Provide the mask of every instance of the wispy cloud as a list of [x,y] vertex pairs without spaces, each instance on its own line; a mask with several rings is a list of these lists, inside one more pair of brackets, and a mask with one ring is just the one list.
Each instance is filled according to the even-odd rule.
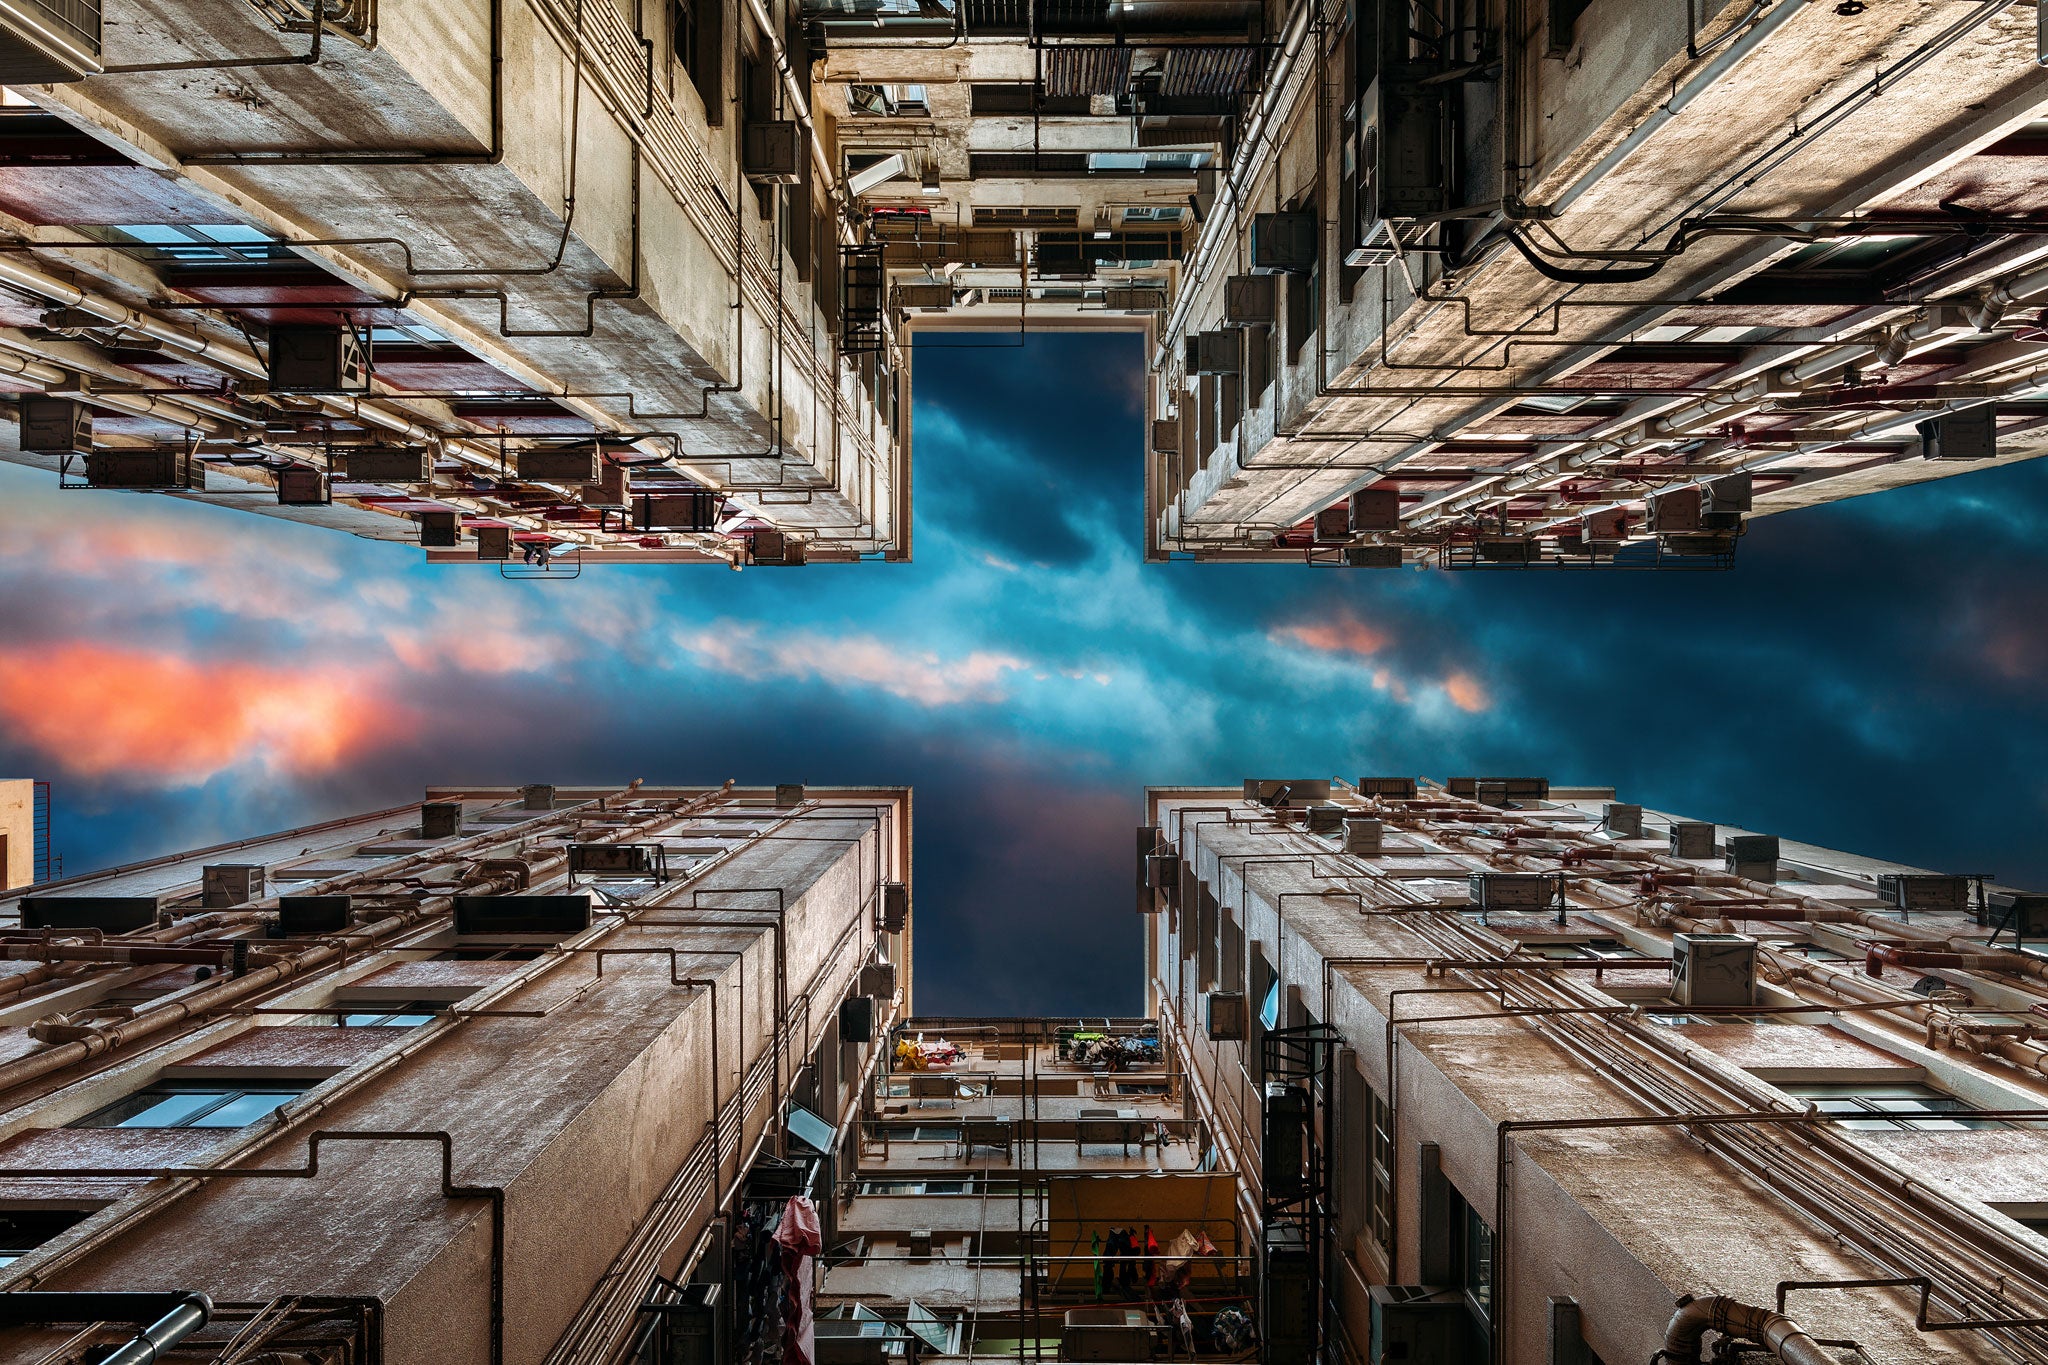
[[976,650],[952,655],[900,647],[871,634],[837,636],[806,631],[770,635],[751,625],[724,620],[708,628],[678,633],[677,643],[703,665],[723,673],[752,678],[774,678],[871,688],[927,708],[1003,701],[1015,676],[1032,668],[1027,660],[1004,651]]
[[12,735],[67,775],[131,783],[194,786],[230,768],[248,763],[298,777],[330,771],[411,736],[418,718],[388,699],[382,679],[369,672],[336,668],[301,669],[236,662],[204,662],[161,652],[80,641],[51,647],[0,652],[0,717]]

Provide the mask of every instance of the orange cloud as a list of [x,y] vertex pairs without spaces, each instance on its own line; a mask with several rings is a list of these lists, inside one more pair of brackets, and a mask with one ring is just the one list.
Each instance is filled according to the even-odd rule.
[[40,649],[0,651],[0,724],[74,776],[120,774],[195,784],[231,767],[253,762],[298,775],[322,771],[412,732],[412,717],[377,698],[370,676],[340,668],[302,669],[239,663],[201,663],[168,653],[77,642]]
[[1469,713],[1475,713],[1489,709],[1491,705],[1490,696],[1482,685],[1468,674],[1459,670],[1447,675],[1442,684],[1446,694],[1455,706]]
[[1376,653],[1388,643],[1389,636],[1351,615],[1339,615],[1327,621],[1295,624],[1272,632],[1269,638],[1279,641],[1290,640],[1318,651],[1366,656]]

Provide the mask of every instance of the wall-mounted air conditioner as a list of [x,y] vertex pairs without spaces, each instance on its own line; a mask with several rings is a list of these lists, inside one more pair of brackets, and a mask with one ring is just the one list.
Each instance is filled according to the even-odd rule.
[[523,480],[580,484],[595,483],[600,476],[600,448],[595,442],[570,445],[528,448],[516,452],[515,465],[518,477]]
[[743,147],[744,173],[749,180],[759,184],[797,184],[802,177],[803,135],[799,123],[789,120],[749,123],[744,130]]
[[1643,829],[1642,808],[1639,804],[1609,803],[1604,808],[1603,822],[1608,832],[1618,838],[1641,838]]
[[343,479],[350,482],[385,484],[423,484],[432,482],[434,457],[426,447],[349,446],[336,448],[335,454],[340,460]]
[[1309,273],[1316,269],[1319,258],[1319,227],[1316,215],[1308,211],[1254,214],[1250,237],[1251,268],[1256,273]]
[[1242,1041],[1246,1034],[1245,1000],[1242,993],[1215,991],[1205,995],[1205,1021],[1207,1037],[1213,1041]]
[[272,394],[333,394],[369,392],[370,385],[370,351],[367,336],[352,325],[291,325],[273,325],[269,332],[268,383]]
[[259,864],[215,864],[202,867],[202,903],[207,908],[227,908],[262,898],[265,888],[265,867]]
[[1233,275],[1225,279],[1223,306],[1223,321],[1230,326],[1274,325],[1277,321],[1277,280],[1272,275]]
[[1668,833],[1669,851],[1672,856],[1685,859],[1707,859],[1715,856],[1716,826],[1708,822],[1675,821],[1670,825]]
[[1351,494],[1348,505],[1348,526],[1351,533],[1388,532],[1400,530],[1400,496],[1398,490],[1373,488],[1356,490]]
[[1346,546],[1343,551],[1344,564],[1348,567],[1396,569],[1401,567],[1405,561],[1402,547],[1395,545],[1369,545],[1365,546]]
[[93,413],[89,405],[74,400],[25,393],[17,399],[19,418],[19,447],[25,453],[50,455],[85,454],[93,450]]
[[1757,940],[1740,934],[1678,934],[1673,935],[1672,998],[1686,1007],[1743,1006],[1755,1003]]

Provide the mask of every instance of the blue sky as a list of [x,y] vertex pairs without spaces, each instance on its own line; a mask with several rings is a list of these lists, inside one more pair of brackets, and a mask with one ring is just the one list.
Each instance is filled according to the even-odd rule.
[[548,585],[501,581],[489,567],[425,566],[417,551],[149,497],[56,492],[47,476],[0,465],[0,771],[56,784],[56,847],[72,871],[413,798],[429,782],[583,781],[909,783],[917,788],[919,1006],[928,1012],[1133,1011],[1141,1002],[1130,843],[1146,783],[1235,782],[1252,773],[1523,773],[1618,786],[1625,799],[1904,861],[2048,886],[2048,702],[2048,461],[1756,521],[1730,574],[1455,574],[1141,562],[1141,360],[1135,336],[1036,335],[1020,350],[956,338],[920,349],[916,379],[916,561],[785,570],[611,569]]

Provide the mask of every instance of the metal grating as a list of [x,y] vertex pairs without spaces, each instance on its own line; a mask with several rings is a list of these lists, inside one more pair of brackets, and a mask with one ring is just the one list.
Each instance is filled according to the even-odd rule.
[[1121,94],[1127,87],[1133,51],[1126,47],[1090,46],[1054,46],[1046,49],[1044,56],[1045,93],[1052,98]]
[[1176,47],[1169,50],[1163,67],[1160,94],[1174,98],[1199,97],[1229,97],[1243,94],[1256,83],[1259,66],[1259,48],[1241,45]]

